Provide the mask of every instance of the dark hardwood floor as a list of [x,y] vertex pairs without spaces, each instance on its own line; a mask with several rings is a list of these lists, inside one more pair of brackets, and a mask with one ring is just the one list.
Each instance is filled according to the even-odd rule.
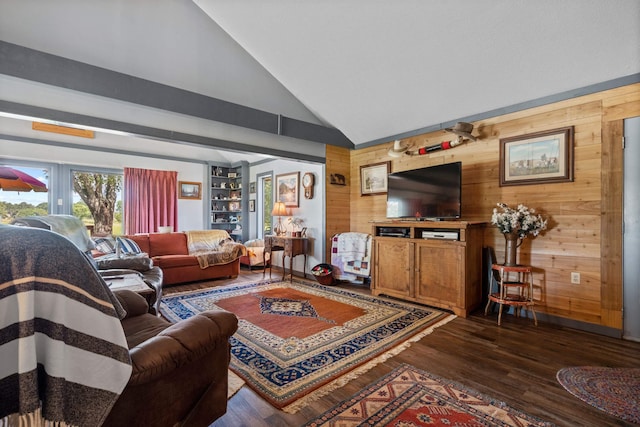
[[[539,322],[537,328],[529,319],[503,315],[502,327],[497,327],[497,314],[485,317],[480,311],[466,319],[458,317],[412,345],[408,349],[384,362],[348,384],[304,408],[296,414],[287,414],[272,407],[245,385],[240,391],[229,400],[227,413],[211,426],[218,427],[300,426],[375,381],[403,363],[407,363],[436,375],[450,379],[509,404],[513,407],[561,426],[624,426],[630,424],[604,413],[572,396],[556,381],[556,372],[563,367],[588,365],[618,367],[640,367],[640,344]],[[255,282],[263,279],[262,270],[243,271],[237,279],[213,281],[215,285],[243,282]],[[165,295],[211,286],[212,281],[166,288]],[[338,285],[354,291],[370,293],[364,286]],[[274,270],[274,279],[281,276]]]

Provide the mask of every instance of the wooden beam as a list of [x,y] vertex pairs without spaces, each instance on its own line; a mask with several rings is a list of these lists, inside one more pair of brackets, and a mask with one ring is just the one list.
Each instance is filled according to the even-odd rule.
[[68,127],[39,122],[32,122],[32,129],[35,130],[56,133],[79,137],[90,138],[96,137],[94,131],[83,129]]

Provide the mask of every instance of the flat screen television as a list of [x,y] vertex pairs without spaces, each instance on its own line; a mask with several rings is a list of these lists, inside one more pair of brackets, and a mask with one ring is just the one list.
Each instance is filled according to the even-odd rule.
[[461,218],[461,180],[462,168],[461,161],[439,165],[388,174],[387,211],[387,218],[413,218],[419,220],[448,220]]

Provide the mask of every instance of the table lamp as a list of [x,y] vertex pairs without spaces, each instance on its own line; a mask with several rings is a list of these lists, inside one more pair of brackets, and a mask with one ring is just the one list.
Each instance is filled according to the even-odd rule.
[[281,217],[288,215],[287,208],[283,202],[276,202],[271,213],[273,217],[278,216],[278,224],[274,228],[274,233],[279,236],[286,234],[286,228],[282,225]]

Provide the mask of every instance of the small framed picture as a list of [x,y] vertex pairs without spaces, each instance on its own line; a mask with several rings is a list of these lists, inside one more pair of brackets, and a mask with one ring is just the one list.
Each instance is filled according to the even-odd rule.
[[384,162],[366,165],[360,167],[361,191],[361,196],[379,195],[387,193],[388,185],[388,176],[390,169],[391,161]]
[[335,173],[337,174],[330,174],[330,184],[334,185],[338,185],[345,186],[346,184],[346,180],[344,175]]
[[251,212],[255,212],[255,201],[254,199],[250,199],[249,202],[249,211]]
[[178,199],[187,199],[200,200],[202,196],[201,193],[201,182],[193,182],[179,181],[178,186],[179,186]]
[[500,139],[500,186],[568,182],[573,181],[574,167],[573,153],[574,141],[574,130],[572,126],[545,131],[519,136],[504,138]]
[[249,193],[252,194],[256,193],[256,182],[250,182],[249,187]]
[[286,207],[299,207],[299,184],[300,172],[293,172],[291,173],[277,175],[275,188],[276,194],[276,202],[283,202]]

